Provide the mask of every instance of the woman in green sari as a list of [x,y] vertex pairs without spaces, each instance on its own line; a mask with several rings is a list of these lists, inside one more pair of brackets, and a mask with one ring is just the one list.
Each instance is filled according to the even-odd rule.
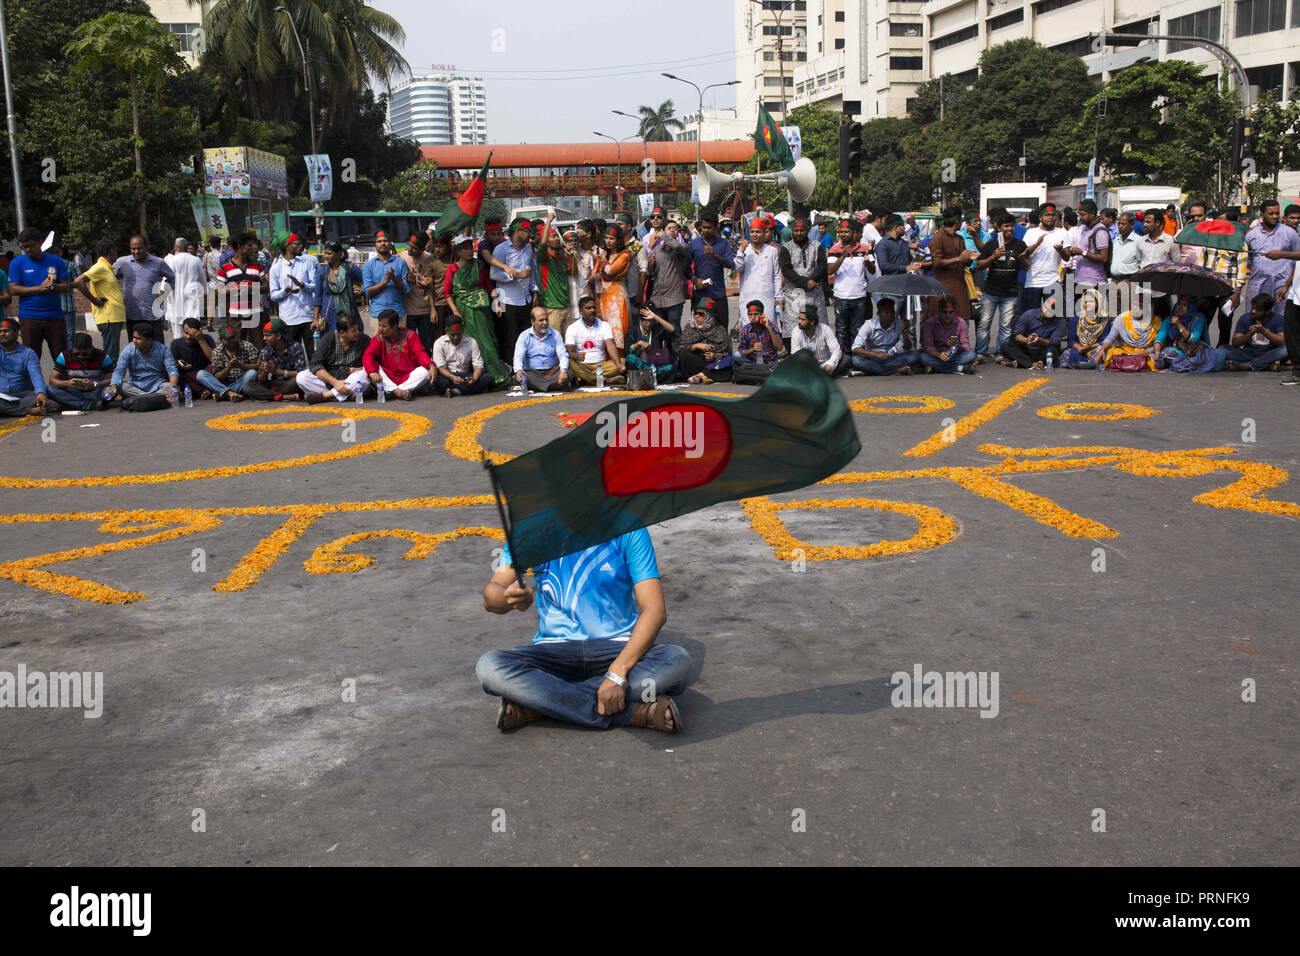
[[484,364],[484,369],[497,383],[508,383],[510,374],[499,358],[493,323],[490,314],[490,299],[486,286],[486,271],[476,255],[473,239],[469,237],[460,237],[455,241],[452,264],[448,266],[444,276],[444,293],[452,313],[462,321],[466,335],[477,342]]

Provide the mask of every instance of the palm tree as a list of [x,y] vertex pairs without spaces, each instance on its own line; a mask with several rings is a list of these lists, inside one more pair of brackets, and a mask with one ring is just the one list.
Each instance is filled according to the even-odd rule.
[[[326,90],[329,119],[343,120],[371,79],[388,88],[394,80],[410,74],[410,66],[395,45],[405,42],[405,32],[394,17],[366,5],[364,0],[216,0],[203,21],[209,57],[216,64],[228,86],[241,85],[250,112],[257,118],[288,119],[301,93],[303,58],[305,54],[315,83]],[[295,25],[304,48],[301,55],[292,29]],[[287,13],[276,12],[282,6]]]
[[152,16],[110,12],[77,28],[64,52],[75,61],[74,69],[85,72],[124,71],[128,76],[131,97],[135,167],[135,189],[138,207],[140,234],[146,234],[146,212],[139,111],[139,85],[152,84],[160,94],[163,79],[186,68],[178,53],[174,36]]
[[642,106],[638,109],[641,119],[638,135],[645,141],[669,141],[673,139],[673,131],[681,129],[684,124],[674,116],[673,100],[669,99],[660,104],[657,109],[649,106]]

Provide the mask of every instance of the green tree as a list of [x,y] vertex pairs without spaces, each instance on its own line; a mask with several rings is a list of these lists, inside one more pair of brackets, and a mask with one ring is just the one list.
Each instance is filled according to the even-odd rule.
[[135,188],[141,234],[147,231],[147,206],[145,196],[139,97],[141,85],[153,86],[160,100],[164,78],[186,69],[177,52],[173,35],[151,17],[116,12],[111,12],[78,27],[66,49],[69,56],[75,60],[74,69],[80,72],[100,73],[111,69],[127,74],[131,103],[132,138],[135,160]]
[[[1028,38],[988,47],[980,56],[978,76],[969,88],[945,76],[943,121],[937,120],[937,81],[931,81],[914,115],[932,138],[930,170],[937,183],[942,183],[949,194],[977,197],[981,183],[1019,180],[1023,174],[1030,180],[1061,186],[1080,173],[1078,155],[1071,149],[1077,141],[1077,116],[1080,99],[1092,89],[1084,63],[1079,57],[1053,51]],[[1023,150],[1028,162],[1024,168],[1018,164]]]
[[436,176],[437,165],[430,161],[421,163],[400,172],[386,180],[382,186],[382,198],[383,208],[394,211],[411,209],[423,211],[439,208],[445,203],[452,193],[447,180]]
[[1263,91],[1252,111],[1251,124],[1254,140],[1252,154],[1257,175],[1273,179],[1273,197],[1279,193],[1279,179],[1281,170],[1300,168],[1300,97],[1285,103],[1279,102],[1277,90]]
[[[1085,104],[1076,129],[1074,155],[1084,165],[1092,154],[1092,139],[1096,133],[1097,161],[1110,179],[1140,176],[1203,192],[1218,178],[1218,163],[1225,155],[1233,117],[1241,111],[1234,95],[1219,91],[1213,77],[1206,77],[1202,67],[1184,59],[1134,65],[1118,74]],[[1231,157],[1226,157],[1225,179],[1232,176]],[[1104,103],[1106,114],[1098,120]]]
[[[216,70],[226,83],[228,91],[241,97],[246,113],[254,118],[287,120],[302,117],[304,101],[302,85],[304,55],[315,83],[324,91],[323,107],[330,123],[345,122],[372,78],[386,88],[393,80],[410,74],[409,65],[397,47],[405,41],[405,33],[397,19],[359,0],[217,0],[203,21],[207,48],[203,66]],[[294,35],[294,25],[302,44],[301,53]],[[288,14],[275,12],[277,7],[284,7]]]
[[674,116],[674,102],[670,99],[662,102],[658,107],[644,106],[639,107],[638,112],[641,118],[638,134],[644,141],[672,141],[674,130],[680,130],[684,124]]

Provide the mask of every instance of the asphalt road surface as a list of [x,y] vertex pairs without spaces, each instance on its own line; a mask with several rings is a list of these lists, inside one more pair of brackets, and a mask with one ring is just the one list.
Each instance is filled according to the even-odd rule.
[[[414,419],[360,418],[350,443],[338,417],[279,408],[248,423],[324,422],[324,427],[245,432],[204,427],[213,418],[273,407],[217,404],[145,415],[112,412],[27,425],[0,440],[0,672],[102,672],[102,716],[74,708],[0,708],[0,863],[8,865],[718,863],[1019,864],[1023,865],[1300,864],[1296,831],[1297,650],[1294,625],[1300,478],[1300,390],[1278,388],[1276,374],[1192,376],[1058,372],[968,435],[958,422],[1031,375],[992,367],[977,375],[841,380],[848,397],[939,396],[954,406],[910,415],[854,412],[864,449],[845,472],[985,468],[806,488],[777,501],[860,498],[917,505],[951,540],[933,547],[825,561],[780,559],[734,502],[652,527],[670,618],[662,637],[690,651],[699,676],[679,701],[686,732],[588,731],[545,721],[502,736],[473,669],[482,652],[527,641],[535,614],[487,615],[479,597],[500,542],[477,534],[433,540],[427,534],[498,525],[494,506],[418,500],[488,493],[482,467],[445,449],[456,419],[505,402],[501,394],[383,406]],[[916,516],[858,504],[777,513],[796,543],[853,548],[912,538]],[[481,429],[486,448],[516,455],[564,433],[557,412],[595,411],[601,399],[589,395],[502,411]],[[998,695],[984,706],[896,707],[891,674],[976,672]],[[1038,409],[1075,401],[1134,403],[1161,413],[1111,422],[1043,419]],[[121,541],[129,545],[39,565],[14,561]],[[399,529],[427,536],[369,538],[326,547],[353,533]],[[325,459],[241,474],[241,466],[306,456]],[[991,475],[1006,460],[1066,464]],[[409,438],[368,454],[336,455],[396,435]],[[946,426],[933,454],[902,456]],[[17,478],[95,480],[15,488]],[[236,471],[191,479],[167,474],[214,467]],[[370,567],[339,569],[346,555],[372,555]],[[159,475],[141,484],[104,481],[116,475]],[[432,555],[405,560],[408,549],[437,545]],[[1245,481],[1207,504],[1194,498]]]

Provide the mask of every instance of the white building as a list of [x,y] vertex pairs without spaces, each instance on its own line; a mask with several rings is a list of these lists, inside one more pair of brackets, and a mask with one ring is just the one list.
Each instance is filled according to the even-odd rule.
[[447,74],[413,78],[393,88],[388,105],[388,123],[394,135],[417,141],[421,146],[453,145],[474,145],[486,143],[488,134],[485,83],[480,79]]
[[737,140],[750,138],[753,134],[756,124],[753,116],[741,117],[739,109],[727,108],[719,110],[707,109],[703,110],[703,122],[698,124],[694,113],[684,115],[679,118],[684,126],[673,135],[676,140],[693,142],[699,139],[706,141]]
[[1221,63],[1208,51],[1163,41],[1093,51],[1091,34],[1099,29],[1142,36],[1158,33],[1200,36],[1224,44],[1242,63],[1253,86],[1278,90],[1288,99],[1300,83],[1300,0],[805,0],[766,0],[761,11],[756,0],[735,0],[738,100],[741,114],[753,116],[759,97],[778,118],[781,82],[775,55],[776,11],[781,8],[788,107],[814,105],[853,112],[860,120],[908,114],[918,84],[941,74],[952,74],[960,82],[974,82],[980,52],[993,45],[1027,36],[1048,47],[1082,56],[1092,73],[1107,77],[1114,71],[1141,60],[1175,56],[1205,65],[1208,73],[1219,74]]
[[148,0],[149,9],[153,16],[175,36],[182,58],[192,67],[197,67],[200,52],[204,45],[201,30],[201,23],[213,4],[212,0]]
[[1253,86],[1280,90],[1286,99],[1300,80],[1300,0],[925,0],[924,7],[927,77],[947,73],[973,78],[980,53],[989,46],[1028,36],[1045,46],[1082,56],[1092,73],[1104,75],[1145,58],[1155,60],[1174,56],[1205,65],[1208,73],[1220,73],[1220,61],[1208,51],[1165,41],[1151,41],[1135,47],[1116,47],[1094,52],[1090,34],[1098,30],[1136,35],[1169,34],[1197,36],[1224,44],[1242,63]]

